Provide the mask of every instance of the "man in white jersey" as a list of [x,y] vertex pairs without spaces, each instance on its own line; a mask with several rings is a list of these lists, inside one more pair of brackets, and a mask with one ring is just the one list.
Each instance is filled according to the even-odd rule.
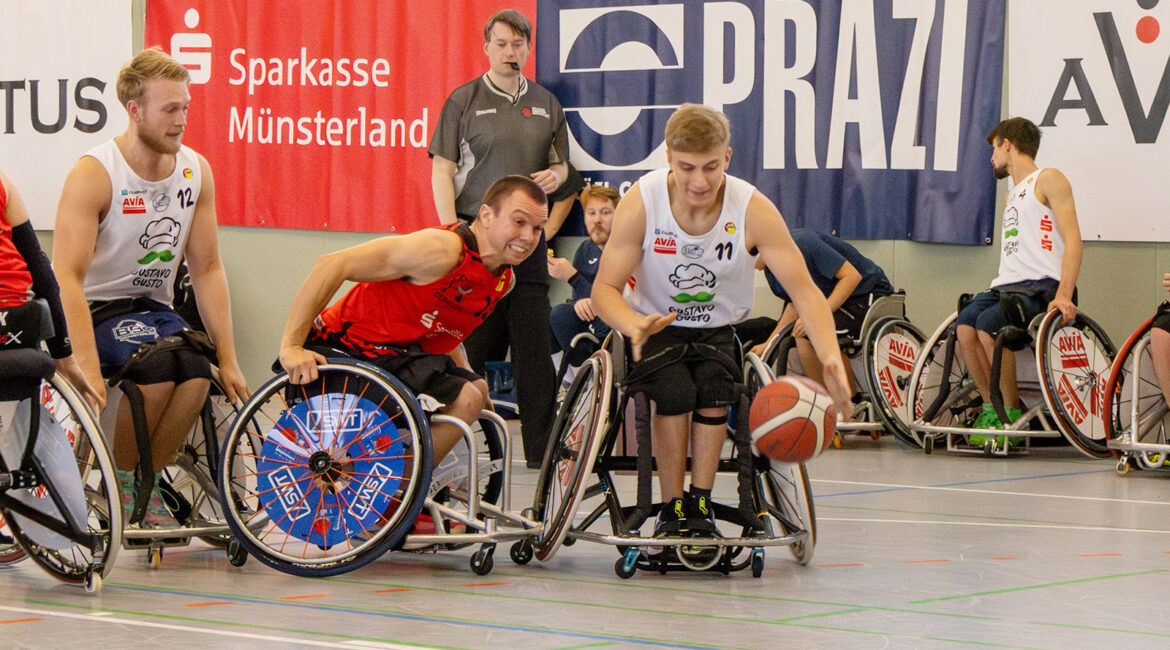
[[[160,50],[150,49],[139,53],[118,72],[117,93],[130,118],[124,134],[88,152],[77,162],[66,180],[57,214],[53,261],[61,288],[61,298],[79,362],[88,380],[105,395],[104,375],[119,370],[141,344],[186,329],[186,324],[171,308],[174,278],[180,261],[186,260],[202,319],[216,348],[221,377],[230,401],[246,399],[248,391],[235,353],[226,276],[218,251],[213,177],[206,159],[181,143],[190,99],[188,71]],[[140,468],[157,474],[173,456],[196,419],[209,391],[210,365],[206,358],[183,349],[158,352],[126,376],[136,382],[143,395],[153,468]],[[139,456],[130,410],[124,399],[117,405],[114,453],[128,508],[134,503],[137,483],[133,475]],[[155,491],[142,523],[152,527],[176,526]]]
[[[755,280],[754,263],[758,254],[790,293],[824,369],[827,386],[838,409],[847,412],[850,395],[829,306],[810,276],[777,208],[750,184],[725,173],[731,156],[729,123],[722,113],[703,106],[685,104],[668,119],[665,139],[669,168],[648,173],[628,190],[618,208],[591,295],[595,313],[630,340],[636,363],[629,376],[648,375],[643,388],[656,407],[652,436],[663,503],[654,534],[667,536],[681,529],[714,531],[714,520],[709,501],[726,429],[727,408],[738,373],[732,325],[751,310]],[[684,502],[683,487],[688,445],[692,455],[691,485]]]
[[[977,294],[958,314],[957,331],[962,357],[983,401],[983,410],[973,427],[991,429],[1004,427],[990,402],[990,371],[996,333],[1009,322],[1001,309],[1001,296],[1009,296],[1019,301],[1026,322],[1043,311],[1059,310],[1066,321],[1076,317],[1075,291],[1083,249],[1071,186],[1067,178],[1056,168],[1039,168],[1034,161],[1042,137],[1037,126],[1024,117],[1006,119],[991,130],[987,139],[993,147],[991,162],[996,179],[1011,177],[1013,186],[1006,194],[999,272],[988,291]],[[1009,422],[1021,416],[1013,351],[1005,349],[1002,355],[1000,387]],[[969,443],[980,447],[986,436],[972,436]]]

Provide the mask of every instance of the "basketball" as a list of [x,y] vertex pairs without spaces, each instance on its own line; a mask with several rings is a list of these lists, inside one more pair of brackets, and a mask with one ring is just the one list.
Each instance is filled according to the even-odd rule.
[[798,376],[782,376],[760,390],[752,402],[749,414],[749,423],[753,443],[762,454],[774,460],[791,463],[805,462],[817,456],[829,446],[836,430],[836,411],[828,392],[814,380]]

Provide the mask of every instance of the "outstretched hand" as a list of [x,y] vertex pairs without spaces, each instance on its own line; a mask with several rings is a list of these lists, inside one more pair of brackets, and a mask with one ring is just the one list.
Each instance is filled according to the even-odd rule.
[[823,364],[823,378],[827,389],[837,411],[843,417],[847,418],[852,414],[851,391],[848,379],[844,369],[844,361],[839,355],[837,359]]
[[69,356],[64,358],[56,360],[58,370],[62,373],[74,388],[78,390],[89,404],[95,413],[99,413],[104,409],[106,401],[105,384],[100,382],[98,387],[93,386],[86,378],[73,356]]
[[244,401],[250,398],[250,391],[247,386],[243,373],[238,364],[234,361],[226,362],[221,358],[219,368],[220,380],[228,400],[232,405],[242,405]]
[[668,316],[663,316],[657,313],[643,316],[634,329],[630,336],[633,355],[635,361],[641,360],[641,348],[650,336],[661,331],[671,324],[677,318],[678,312],[671,312]]
[[299,345],[291,345],[282,349],[279,354],[279,362],[288,375],[290,383],[297,385],[309,383],[319,378],[317,366],[327,361],[323,355],[306,349]]

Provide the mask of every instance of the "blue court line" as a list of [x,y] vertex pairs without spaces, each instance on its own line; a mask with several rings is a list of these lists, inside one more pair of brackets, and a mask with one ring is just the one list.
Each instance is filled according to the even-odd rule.
[[373,616],[408,621],[447,624],[488,629],[525,632],[546,635],[671,648],[681,648],[691,650],[709,650],[714,646],[706,645],[692,645],[606,635],[509,625],[455,620],[349,608],[338,606],[331,607],[291,602],[275,602],[263,599],[221,594],[211,594],[135,586],[110,584],[106,583],[105,589],[116,589],[190,597],[203,597],[231,601],[285,607]]
[[[1097,470],[1018,477],[969,481],[937,485],[896,487],[828,494],[815,494],[815,499],[844,496],[853,496],[939,487],[943,488],[1009,482],[1060,477],[1075,476],[1098,473],[1110,473],[1115,470]],[[817,479],[812,479],[814,483]]]

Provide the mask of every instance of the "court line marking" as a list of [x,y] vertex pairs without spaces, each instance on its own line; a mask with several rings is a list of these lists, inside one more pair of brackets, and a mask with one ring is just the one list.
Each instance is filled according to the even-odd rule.
[[1159,573],[1167,573],[1167,569],[1154,569],[1145,571],[1091,577],[1016,587],[963,594],[910,601],[907,604],[916,605],[1002,594],[1019,592],[1052,587],[1117,579],[1149,575]]
[[992,642],[958,639],[954,639],[942,637],[924,637],[924,640],[931,641],[936,641],[964,645],[970,645],[987,647],[1008,648],[1030,650],[1040,650],[1045,646],[1025,646],[996,643]]
[[1010,523],[998,522],[978,522],[934,520],[894,519],[834,517],[823,517],[818,516],[817,521],[876,523],[913,524],[999,527],[1097,531],[1145,533],[1165,535],[1170,534],[1170,530],[1141,529],[1055,524]]
[[[340,643],[326,642],[272,635],[203,628],[193,626],[135,620],[126,618],[103,617],[97,618],[87,615],[0,605],[0,610],[24,613],[50,617],[85,620],[94,622],[105,623],[200,633],[205,634],[286,644],[308,645],[318,647],[344,648],[353,647]],[[408,649],[420,646],[396,645],[390,647]]]
[[[1068,495],[1041,494],[1026,492],[992,491],[955,487],[953,486],[983,483],[985,481],[960,483],[940,486],[927,486],[819,479],[812,479],[813,483],[829,483],[876,486],[886,488],[881,490],[848,492],[822,495],[814,495],[814,499],[818,499],[834,497],[863,495],[904,490],[918,490],[975,493],[997,496],[1005,495],[1043,498],[1066,499],[1099,502],[1167,506],[1170,502],[1164,501],[1152,501],[1115,498]],[[1086,473],[1073,473],[1011,479],[1000,479],[985,482],[996,482],[1078,475]]]

